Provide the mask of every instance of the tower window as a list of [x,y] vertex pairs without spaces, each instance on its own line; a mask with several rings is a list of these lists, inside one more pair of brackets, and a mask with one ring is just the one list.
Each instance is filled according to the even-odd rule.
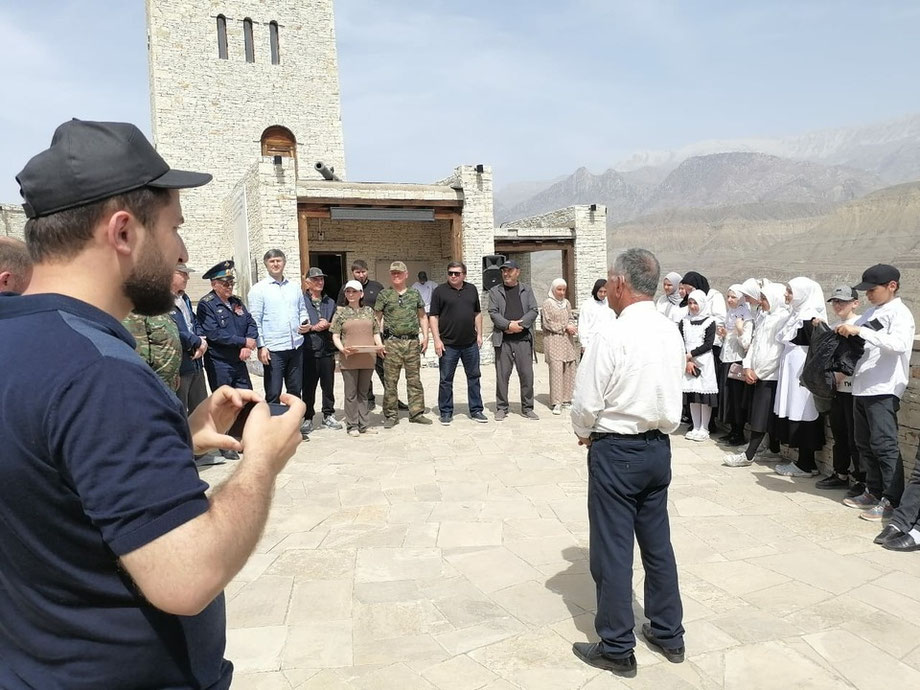
[[253,37],[253,22],[249,17],[243,20],[245,56],[247,62],[251,63],[255,62],[254,44]]
[[269,25],[271,56],[271,63],[275,65],[280,64],[279,33],[279,27],[277,21],[272,21]]
[[217,29],[218,49],[219,59],[228,59],[227,27],[225,15],[217,15]]
[[276,125],[268,128],[262,134],[261,140],[262,156],[279,156],[296,158],[296,140],[292,132],[285,127]]

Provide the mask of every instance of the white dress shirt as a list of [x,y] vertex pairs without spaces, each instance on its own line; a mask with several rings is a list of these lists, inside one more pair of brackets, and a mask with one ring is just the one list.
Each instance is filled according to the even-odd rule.
[[635,303],[625,308],[617,319],[610,321],[595,332],[593,341],[579,366],[572,403],[571,416],[574,432],[585,439],[591,432],[633,434],[654,430],[669,434],[679,426],[682,404],[682,382],[686,363],[682,338],[672,322],[658,311],[653,301],[649,300]]
[[906,389],[909,379],[909,365],[915,334],[915,324],[912,314],[899,297],[895,298],[886,304],[868,309],[854,324],[859,327],[859,336],[866,341],[864,354],[858,362],[853,376],[852,391],[854,396],[894,395],[900,398]]
[[267,347],[270,352],[278,352],[296,349],[304,343],[304,336],[297,331],[308,318],[304,297],[299,287],[287,279],[277,281],[268,276],[254,285],[248,295],[249,309],[258,329],[258,347]]

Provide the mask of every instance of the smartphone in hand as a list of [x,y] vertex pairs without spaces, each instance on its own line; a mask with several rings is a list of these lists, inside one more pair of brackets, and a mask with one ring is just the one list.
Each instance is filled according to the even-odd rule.
[[[245,424],[254,406],[259,403],[253,401],[249,401],[243,407],[238,414],[236,419],[231,427],[226,434],[237,440],[241,440]],[[277,403],[268,403],[271,416],[283,415],[290,408],[286,405]]]

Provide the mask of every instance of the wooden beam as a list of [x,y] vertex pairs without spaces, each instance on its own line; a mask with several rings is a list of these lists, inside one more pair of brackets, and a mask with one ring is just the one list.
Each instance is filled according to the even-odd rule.
[[300,265],[301,275],[305,275],[310,265],[309,260],[309,220],[307,216],[302,213],[298,213],[298,223],[299,245]]
[[523,242],[515,242],[497,239],[494,243],[496,253],[526,253],[540,251],[564,250],[574,247],[574,241],[570,239],[564,240],[542,240]]
[[308,209],[306,210],[299,211],[300,216],[303,218],[314,218],[331,219],[331,212],[327,209]]
[[400,199],[369,199],[301,196],[297,198],[300,204],[314,206],[353,206],[365,208],[386,207],[400,207],[415,208],[419,207],[438,208],[449,208],[459,211],[463,206],[463,199],[450,200]]
[[462,216],[458,213],[454,213],[451,219],[451,225],[450,229],[451,239],[451,256],[453,261],[463,261],[463,241]]
[[567,283],[566,295],[573,308],[577,308],[575,297],[575,253],[574,246],[562,250],[562,264],[563,278]]

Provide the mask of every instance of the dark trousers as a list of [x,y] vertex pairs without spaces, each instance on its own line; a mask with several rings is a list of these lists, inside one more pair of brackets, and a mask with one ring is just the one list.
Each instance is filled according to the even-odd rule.
[[301,398],[303,383],[303,373],[302,368],[303,352],[301,348],[282,351],[269,351],[271,362],[263,367],[266,402],[273,403],[279,402],[283,383],[287,393]]
[[851,475],[857,481],[865,481],[865,474],[861,467],[859,454],[856,444],[854,432],[853,399],[852,394],[836,392],[832,400],[829,420],[834,439],[833,454],[833,468],[835,473],[841,476]]
[[313,352],[303,351],[303,387],[302,396],[306,407],[305,420],[311,421],[315,414],[315,404],[317,384],[321,387],[322,395],[322,406],[321,410],[324,418],[333,415],[335,402],[334,395],[334,382],[335,358],[331,356],[315,357]]
[[467,347],[457,348],[445,345],[443,353],[439,360],[439,370],[440,376],[438,402],[440,414],[450,416],[454,413],[453,394],[453,380],[459,362],[462,362],[467,381],[468,405],[470,414],[484,411],[481,393],[481,386],[480,353],[479,348],[475,342]]
[[905,533],[917,527],[920,520],[920,448],[918,448],[915,464],[908,482],[903,492],[900,503],[892,517],[891,523]]
[[513,367],[517,369],[521,392],[521,400],[522,412],[533,410],[534,404],[533,345],[531,340],[504,340],[501,346],[495,348],[496,386],[496,409],[508,412],[509,407],[508,396],[508,386]]
[[634,539],[638,543],[645,572],[645,613],[650,620],[652,633],[668,647],[683,647],[682,605],[680,597],[676,563],[670,537],[667,496],[671,475],[671,455],[669,437],[654,431],[644,435],[631,436],[603,435],[592,442],[588,456],[588,500],[590,567],[597,591],[597,612],[595,623],[603,653],[615,658],[626,657],[635,646],[632,579]]
[[[377,357],[374,370],[379,378],[381,385],[385,385],[385,380],[384,363],[382,358]],[[372,382],[367,400],[370,402],[375,402],[375,396],[373,392]]]
[[205,382],[205,374],[202,368],[197,371],[180,376],[180,385],[177,395],[179,398],[188,414],[191,414],[198,405],[206,399],[208,395]]
[[854,396],[854,421],[855,439],[861,461],[866,473],[867,488],[873,496],[887,498],[894,507],[898,505],[904,489],[903,463],[898,440],[898,422],[897,415],[900,405],[899,399],[893,395],[880,395],[878,396]]
[[252,386],[246,363],[238,360],[234,361],[228,361],[217,359],[206,353],[205,358],[205,370],[209,386],[212,392],[222,385],[228,385],[234,388],[247,389],[251,390]]

